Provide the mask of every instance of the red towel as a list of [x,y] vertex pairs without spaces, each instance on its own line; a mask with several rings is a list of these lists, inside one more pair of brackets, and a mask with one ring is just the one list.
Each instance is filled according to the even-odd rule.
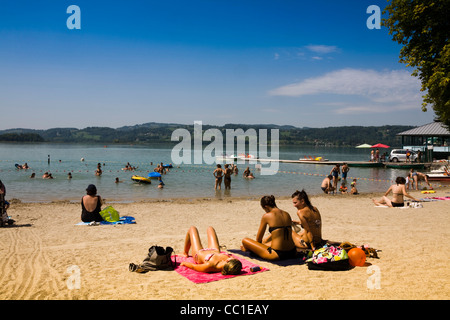
[[[269,269],[250,262],[240,257],[234,255],[230,255],[233,257],[241,261],[242,265],[242,269],[240,275],[223,275],[219,272],[213,273],[209,273],[199,272],[191,269],[184,266],[180,266],[181,262],[186,261],[194,263],[193,258],[191,257],[176,256],[172,256],[172,260],[175,261],[176,259],[176,264],[175,271],[186,278],[195,283],[203,283],[221,280],[239,276],[256,274],[264,271],[268,271]],[[259,271],[253,272],[249,269],[252,267],[257,267],[258,266],[262,269]]]

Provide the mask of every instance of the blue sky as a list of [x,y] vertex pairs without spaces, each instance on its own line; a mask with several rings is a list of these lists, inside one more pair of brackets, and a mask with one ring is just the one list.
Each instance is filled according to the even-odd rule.
[[[366,12],[369,5],[378,5],[382,11],[387,1],[369,0],[323,1],[280,0],[274,1],[241,0],[169,1],[138,0],[122,1],[93,1],[71,0],[18,1],[4,0],[0,9],[0,129],[106,126],[114,128],[149,122],[158,122],[192,124],[196,121],[219,126],[227,123],[268,124],[320,127],[352,125],[376,126],[389,124],[420,125],[431,122],[434,116],[433,111],[421,112],[420,80],[410,76],[411,70],[398,62],[400,46],[392,41],[386,28],[368,30],[366,22],[371,15]],[[66,9],[71,5],[77,5],[81,11],[81,29],[68,29],[66,22],[71,15]]]

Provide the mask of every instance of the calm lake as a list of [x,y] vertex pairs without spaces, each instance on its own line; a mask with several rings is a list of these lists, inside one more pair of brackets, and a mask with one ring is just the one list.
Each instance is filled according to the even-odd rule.
[[[171,155],[174,145],[140,146],[118,145],[46,144],[18,144],[2,143],[0,147],[0,177],[7,189],[6,199],[10,200],[14,198],[27,202],[45,202],[55,200],[79,201],[84,194],[88,184],[96,184],[99,194],[110,202],[123,202],[150,199],[197,198],[258,197],[267,194],[278,196],[289,196],[296,190],[305,189],[310,195],[322,193],[320,186],[323,179],[331,171],[332,165],[298,164],[280,163],[276,175],[263,175],[255,168],[255,164],[237,164],[240,174],[232,176],[231,190],[225,191],[223,185],[220,191],[213,190],[215,179],[213,175],[215,164],[176,164],[163,178],[165,185],[163,189],[157,189],[157,180],[150,184],[139,184],[131,180],[132,174],[147,177],[161,161],[165,164],[173,163]],[[368,161],[371,149],[312,147],[279,147],[279,159],[296,160],[305,156],[322,157],[331,161]],[[363,168],[351,167],[347,180],[357,178],[359,192],[384,192],[398,175],[405,176],[406,170],[375,168]],[[242,173],[248,165],[256,178],[252,180],[244,179]],[[98,162],[102,165],[103,174],[99,177],[94,175]],[[128,162],[137,168],[134,172],[122,170]],[[16,163],[21,165],[27,163],[31,169],[19,170],[15,168]],[[51,173],[54,179],[41,179],[45,172]],[[122,183],[115,183],[116,176]],[[69,171],[73,178],[68,180]],[[35,172],[36,178],[29,178]]]

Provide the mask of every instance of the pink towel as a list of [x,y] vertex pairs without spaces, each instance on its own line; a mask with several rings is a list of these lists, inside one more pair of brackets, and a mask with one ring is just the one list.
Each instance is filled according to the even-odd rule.
[[215,273],[205,273],[196,271],[191,269],[184,266],[180,266],[181,262],[186,261],[193,263],[193,257],[171,256],[174,262],[176,258],[176,264],[175,271],[186,278],[195,283],[203,283],[221,280],[244,275],[250,275],[269,270],[270,269],[260,266],[261,270],[260,271],[252,272],[249,268],[259,266],[239,257],[232,255],[232,257],[237,259],[241,261],[242,265],[242,272],[238,275],[223,275],[219,272]]

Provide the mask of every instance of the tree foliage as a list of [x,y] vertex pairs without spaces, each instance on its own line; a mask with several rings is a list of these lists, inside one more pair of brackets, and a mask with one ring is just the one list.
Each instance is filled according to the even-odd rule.
[[438,119],[450,129],[450,46],[448,37],[450,33],[450,0],[391,0],[384,12],[389,14],[388,19],[383,19],[383,24],[387,27],[394,40],[403,46],[400,51],[400,62],[414,68],[412,75],[419,77],[422,85],[421,91],[424,91],[422,109],[426,112],[428,104],[432,107]]
[[44,140],[39,134],[33,133],[7,133],[3,134],[0,134],[0,141],[5,142],[43,142]]
[[[29,142],[78,143],[114,143],[131,144],[179,143],[171,140],[173,130],[181,128],[188,130],[193,138],[194,134],[194,125],[153,123],[123,127],[115,129],[106,127],[88,127],[83,129],[69,128],[55,128],[44,130],[22,129],[13,129],[0,131],[0,141]],[[220,130],[225,140],[227,130],[234,130],[241,129],[245,132],[249,129],[255,129],[257,133],[262,129],[268,129],[268,136],[271,132],[270,129],[279,129],[279,145],[333,146],[354,146],[364,143],[374,144],[383,143],[392,146],[400,146],[400,140],[397,133],[413,128],[412,126],[374,126],[368,127],[354,126],[315,128],[258,124],[251,125],[247,124],[227,124],[220,127],[208,125],[202,125],[203,132],[212,128]],[[270,143],[271,138],[267,137]]]

